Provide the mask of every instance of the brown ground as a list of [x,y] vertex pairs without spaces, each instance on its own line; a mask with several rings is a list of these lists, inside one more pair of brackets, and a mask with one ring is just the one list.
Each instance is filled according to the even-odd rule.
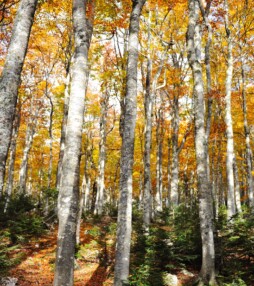
[[[81,244],[85,249],[81,252],[81,256],[77,259],[77,266],[75,272],[75,286],[106,286],[113,285],[113,270],[114,248],[115,244],[114,240],[110,237],[102,235],[98,239],[99,243],[95,242],[93,245],[94,239],[87,231],[94,227],[93,225],[86,223],[82,225],[81,232]],[[11,269],[6,276],[18,278],[18,286],[31,286],[40,285],[49,286],[53,284],[55,254],[56,246],[56,239],[57,231],[53,230],[52,232],[40,238],[31,240],[28,244],[24,245],[18,249],[14,250],[11,254],[12,257],[18,254],[22,253],[21,263]],[[179,272],[178,276],[179,282],[178,286],[188,285],[194,279]],[[84,246],[88,244],[88,248]],[[102,260],[101,257],[105,257]]]

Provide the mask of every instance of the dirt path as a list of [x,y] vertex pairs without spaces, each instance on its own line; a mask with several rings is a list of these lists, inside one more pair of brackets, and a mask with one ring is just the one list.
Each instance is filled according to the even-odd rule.
[[[30,241],[28,244],[16,250],[11,254],[14,255],[18,253],[16,252],[22,253],[22,261],[8,272],[8,276],[15,277],[18,279],[18,286],[24,286],[43,285],[48,286],[52,285],[53,281],[57,231],[55,229],[53,232],[38,239]],[[77,259],[77,266],[75,272],[75,286],[107,286],[112,285],[112,281],[110,278],[112,267],[112,263],[106,263],[104,256],[105,257],[106,237],[102,235],[100,237],[101,242],[92,244],[92,246],[88,245],[95,239],[88,232],[94,227],[90,224],[83,224],[81,230],[81,247],[87,247],[89,250],[91,259],[85,259],[81,257]]]

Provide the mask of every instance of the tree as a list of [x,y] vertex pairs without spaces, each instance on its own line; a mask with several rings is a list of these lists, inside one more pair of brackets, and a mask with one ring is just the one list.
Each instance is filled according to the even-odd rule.
[[134,139],[136,118],[137,75],[138,45],[139,22],[141,13],[146,0],[132,0],[132,10],[130,18],[129,33],[129,42],[127,68],[127,75],[126,92],[124,100],[124,109],[122,141],[120,171],[120,196],[118,208],[118,221],[116,246],[115,271],[114,286],[122,286],[128,281],[129,271],[131,234],[132,222],[132,176],[134,147]]
[[232,52],[233,46],[233,41],[229,24],[229,14],[228,1],[226,0],[224,1],[225,11],[225,25],[227,40],[228,47],[227,48],[227,61],[226,84],[226,90],[225,103],[226,101],[225,116],[226,129],[227,139],[227,157],[226,161],[227,177],[228,189],[227,196],[228,216],[229,220],[236,212],[235,199],[234,174],[233,170],[234,158],[234,146],[233,131],[233,127],[231,109],[231,90],[232,86],[233,68],[233,56]]
[[189,22],[187,34],[188,58],[192,73],[194,84],[193,92],[194,100],[195,135],[195,142],[198,186],[199,198],[199,209],[200,227],[202,242],[202,265],[200,275],[200,284],[216,285],[215,274],[215,255],[213,231],[213,214],[211,190],[209,189],[209,185],[207,173],[207,161],[205,128],[204,123],[205,123],[204,108],[204,91],[202,75],[201,54],[201,33],[199,21],[199,4],[197,0],[189,0]]
[[[79,187],[80,158],[85,101],[85,96],[88,71],[88,53],[93,30],[93,11],[89,17],[86,13],[86,9],[89,3],[85,0],[73,0],[73,7],[74,44],[75,46],[74,60],[72,70],[72,77],[69,104],[68,121],[67,120],[65,150],[62,165],[62,173],[58,201],[58,212],[59,224],[57,246],[56,262],[54,282],[54,286],[64,285],[69,286],[73,285],[74,258],[76,239],[77,217],[78,217]],[[93,9],[94,1],[90,3]]]
[[22,0],[19,6],[15,20],[7,56],[0,80],[0,197],[3,189],[5,172],[5,168],[10,142],[11,140],[12,128],[17,100],[18,88],[19,87],[22,69],[27,50],[30,33],[38,0]]

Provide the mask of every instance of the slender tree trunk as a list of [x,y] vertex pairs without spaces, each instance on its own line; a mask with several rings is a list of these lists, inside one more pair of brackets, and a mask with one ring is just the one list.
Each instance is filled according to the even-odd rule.
[[91,180],[90,176],[87,175],[89,174],[86,174],[83,182],[82,187],[84,190],[84,206],[83,206],[85,211],[89,211],[91,206],[90,195],[91,184]]
[[231,32],[229,28],[229,19],[228,21],[229,13],[228,4],[227,0],[224,1],[225,9],[225,26],[228,46],[227,51],[227,61],[226,84],[226,92],[225,101],[226,105],[225,110],[226,136],[227,134],[227,154],[226,161],[227,179],[228,187],[227,196],[228,218],[229,220],[236,212],[235,200],[234,179],[233,165],[234,157],[234,148],[233,129],[231,109],[231,90],[232,86],[233,66],[233,58],[232,51],[233,45],[232,41]]
[[235,192],[236,208],[238,213],[240,213],[242,211],[241,204],[241,197],[240,190],[239,175],[237,163],[236,158],[236,156],[234,156],[234,174],[235,188]]
[[173,107],[172,132],[172,155],[171,176],[171,192],[170,203],[171,207],[175,207],[178,206],[179,202],[178,184],[179,182],[179,156],[178,147],[179,127],[179,104],[178,95],[174,95],[173,103]]
[[34,106],[34,104],[35,98],[33,97],[31,101],[30,112],[31,116],[29,120],[26,132],[25,145],[23,153],[23,156],[20,169],[19,176],[19,190],[21,193],[25,193],[26,191],[27,176],[28,166],[28,162],[30,150],[32,146],[34,136],[38,118],[39,106]]
[[66,129],[66,133],[65,148],[62,165],[62,173],[60,183],[58,202],[58,214],[59,222],[56,261],[54,282],[54,286],[73,286],[74,259],[76,239],[76,234],[79,198],[79,186],[80,160],[82,133],[85,105],[85,96],[88,71],[88,54],[93,28],[93,19],[86,17],[86,10],[87,4],[86,0],[73,0],[73,20],[74,30],[75,52],[73,65],[68,117]]
[[80,243],[80,231],[82,219],[83,208],[84,206],[84,201],[85,197],[84,188],[81,188],[80,200],[79,204],[79,208],[77,221],[76,236],[76,245],[79,245]]
[[168,140],[168,154],[167,171],[168,171],[167,178],[168,178],[167,183],[167,207],[170,207],[171,197],[171,176],[172,178],[171,171],[171,152],[170,154],[171,146],[171,138],[166,139]]
[[28,167],[28,163],[29,155],[32,145],[35,132],[35,126],[32,124],[30,124],[27,128],[26,134],[25,145],[23,153],[23,156],[20,169],[19,176],[19,190],[21,193],[25,193],[26,191],[27,175]]
[[143,221],[146,228],[150,225],[152,214],[153,206],[152,208],[153,200],[151,186],[151,157],[152,131],[153,112],[153,108],[157,86],[157,83],[162,71],[167,55],[168,48],[162,56],[161,61],[160,59],[160,64],[154,77],[152,82],[151,74],[152,72],[152,62],[150,53],[151,53],[150,41],[151,41],[150,21],[149,19],[148,28],[148,45],[149,43],[148,52],[147,71],[146,82],[145,105],[145,137],[144,160],[144,186],[143,209]]
[[5,172],[5,166],[7,158],[9,146],[11,140],[12,128],[16,105],[17,101],[18,89],[20,82],[21,74],[25,57],[27,50],[28,42],[36,8],[38,0],[22,0],[19,6],[15,20],[7,56],[0,80],[0,196],[1,196],[3,188]]
[[254,197],[253,192],[254,188],[253,184],[252,165],[252,154],[250,142],[250,130],[247,118],[247,113],[246,92],[246,80],[244,66],[243,60],[242,59],[241,67],[242,87],[242,107],[244,119],[244,127],[246,155],[247,169],[247,173],[248,191],[249,205],[252,209],[254,206]]
[[151,41],[150,20],[150,16],[151,12],[149,10],[148,29],[148,43],[147,66],[146,82],[145,103],[145,135],[144,158],[144,183],[143,206],[143,220],[145,227],[149,227],[151,220],[152,203],[151,194],[151,170],[150,166],[151,162],[151,152],[152,130],[152,120],[154,95],[151,91],[151,75],[152,69],[151,50],[150,52],[151,46]]
[[209,139],[211,127],[212,114],[212,110],[213,100],[211,90],[212,92],[211,86],[212,82],[211,75],[210,54],[210,50],[212,42],[212,28],[209,21],[208,17],[210,11],[211,1],[206,1],[206,6],[204,9],[203,2],[204,1],[198,0],[199,1],[199,5],[203,19],[204,25],[205,25],[208,32],[205,48],[205,56],[206,78],[206,87],[208,99],[207,106],[206,127],[206,143],[207,165],[207,169],[208,181],[210,185],[210,166],[209,145]]
[[213,216],[212,197],[207,176],[207,160],[206,147],[204,101],[204,91],[202,75],[201,56],[201,34],[199,20],[199,5],[197,0],[189,0],[189,20],[187,36],[188,56],[189,63],[192,70],[194,85],[193,94],[194,92],[194,104],[195,126],[195,143],[198,181],[199,203],[199,210],[200,226],[202,242],[202,265],[200,275],[200,285],[208,284],[211,285],[216,285],[215,274],[215,255],[213,231]]
[[62,170],[62,166],[64,151],[65,147],[66,131],[67,122],[68,116],[69,105],[70,95],[69,86],[70,88],[70,74],[69,67],[67,72],[66,79],[65,87],[64,100],[64,110],[62,124],[61,130],[60,149],[58,164],[57,169],[57,173],[56,186],[59,191],[60,185],[61,176]]
[[9,160],[8,175],[6,183],[6,187],[5,191],[6,195],[6,201],[5,203],[4,212],[6,212],[9,202],[13,190],[14,174],[14,167],[16,155],[16,144],[18,135],[18,131],[20,126],[20,109],[19,107],[16,111],[16,115],[15,117],[14,124],[12,132],[12,138],[10,147],[9,152]]
[[98,187],[95,206],[95,214],[101,215],[103,213],[103,209],[105,202],[105,186],[104,179],[105,173],[106,151],[106,122],[107,112],[109,97],[106,90],[105,94],[102,99],[101,104],[101,108],[100,129],[100,133],[99,154],[98,175],[97,181],[97,185]]
[[132,224],[132,177],[134,148],[134,139],[136,119],[136,113],[137,105],[136,101],[137,93],[137,73],[138,51],[138,44],[139,22],[142,9],[146,1],[144,0],[132,0],[132,10],[130,19],[129,34],[129,43],[127,67],[127,79],[126,88],[124,117],[122,137],[121,162],[120,163],[120,196],[118,210],[118,218],[117,237],[116,250],[115,271],[114,286],[122,286],[128,281],[129,271],[131,234]]
[[52,178],[53,160],[53,120],[54,106],[53,101],[50,95],[48,94],[47,87],[46,88],[46,96],[49,100],[50,104],[50,108],[49,125],[49,145],[50,149],[49,156],[49,160],[48,177],[48,184],[47,186],[49,190],[51,188]]
[[162,106],[161,106],[158,111],[157,121],[156,134],[157,149],[156,156],[156,185],[155,204],[155,213],[162,212],[162,191],[163,187],[162,182],[162,154],[163,134],[163,113]]

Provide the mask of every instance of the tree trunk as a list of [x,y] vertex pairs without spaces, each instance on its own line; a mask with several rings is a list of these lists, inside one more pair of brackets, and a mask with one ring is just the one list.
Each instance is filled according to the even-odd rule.
[[247,173],[248,191],[249,205],[252,209],[254,206],[254,201],[253,190],[254,192],[252,169],[252,154],[250,142],[250,130],[247,118],[247,113],[246,92],[246,82],[244,66],[243,60],[242,59],[241,67],[242,87],[242,107],[244,119],[244,127],[246,155],[247,169]]
[[194,97],[195,132],[195,141],[196,157],[198,181],[199,203],[199,210],[200,226],[202,242],[202,265],[200,275],[200,284],[216,285],[215,274],[215,255],[213,231],[213,218],[212,197],[207,176],[207,165],[206,142],[205,126],[204,103],[204,91],[202,75],[201,56],[201,34],[199,20],[199,8],[198,1],[194,0],[189,0],[189,20],[187,36],[188,56],[188,60],[192,71],[194,83],[194,87],[193,91]]
[[54,106],[53,101],[51,97],[48,93],[47,88],[47,82],[46,84],[46,96],[49,100],[50,104],[50,108],[49,125],[49,130],[48,128],[49,134],[49,145],[50,149],[49,156],[49,160],[48,177],[48,184],[47,186],[49,190],[51,188],[52,178],[53,159],[53,120]]
[[59,222],[56,261],[55,269],[54,286],[73,286],[74,260],[76,237],[77,219],[78,213],[79,191],[80,158],[82,137],[82,133],[85,105],[85,97],[88,69],[88,54],[93,28],[93,19],[86,17],[86,8],[87,4],[86,0],[73,0],[73,19],[74,31],[75,51],[73,64],[68,117],[66,129],[66,133],[65,148],[62,165],[62,173],[60,183],[58,202],[58,214]]
[[12,138],[10,147],[9,152],[9,160],[8,175],[6,183],[6,187],[5,191],[6,195],[6,200],[4,210],[4,212],[6,212],[9,202],[13,190],[14,174],[14,167],[16,155],[16,144],[18,135],[18,131],[20,126],[20,108],[17,108],[15,117],[14,124],[12,132]]
[[104,178],[105,174],[106,150],[106,121],[109,96],[106,91],[102,98],[101,105],[100,129],[100,133],[99,154],[98,173],[97,184],[98,188],[97,193],[95,207],[95,214],[101,215],[103,212],[103,210],[105,202],[105,196],[104,192],[105,188]]
[[151,199],[152,201],[151,194],[151,171],[150,166],[151,162],[151,152],[152,130],[152,120],[153,108],[154,94],[151,90],[151,75],[152,69],[151,50],[150,52],[151,46],[151,41],[150,20],[150,16],[151,12],[149,10],[148,29],[148,37],[147,70],[146,79],[145,106],[145,133],[144,156],[144,182],[143,205],[143,221],[146,228],[150,225],[151,219],[152,204]]
[[[19,176],[19,189],[20,193],[25,193],[26,191],[27,174],[28,168],[28,162],[30,150],[32,146],[34,136],[38,118],[39,106],[34,106],[34,102],[35,100],[36,99],[32,98],[30,110],[31,117],[29,120],[26,132],[25,145],[23,153],[23,156],[20,169]],[[34,110],[35,107],[35,112]]]
[[156,159],[156,185],[155,204],[155,214],[162,211],[163,206],[162,205],[162,191],[163,187],[162,182],[162,154],[163,134],[163,113],[162,106],[159,107],[157,118],[156,137],[157,146]]
[[59,159],[58,161],[57,172],[56,187],[59,191],[60,185],[61,176],[62,170],[62,164],[65,146],[66,133],[66,129],[68,116],[69,105],[70,95],[69,86],[70,88],[70,73],[69,68],[68,68],[65,85],[64,102],[64,111],[63,115],[61,131],[60,148]]
[[7,56],[0,80],[0,196],[1,196],[3,188],[5,172],[5,167],[11,138],[13,121],[14,117],[18,91],[24,61],[27,50],[28,42],[36,8],[38,0],[22,0],[19,6],[15,20]]
[[171,139],[172,145],[172,153],[171,174],[171,185],[170,190],[171,188],[170,207],[174,207],[178,206],[179,200],[178,186],[179,176],[179,156],[178,147],[179,127],[179,102],[178,95],[174,95],[173,103],[173,107],[172,130],[172,141]]
[[225,101],[226,105],[225,110],[226,136],[227,134],[227,154],[226,161],[227,179],[228,187],[227,196],[228,218],[229,219],[236,213],[235,198],[233,164],[234,166],[234,148],[233,129],[231,109],[231,90],[232,86],[233,66],[233,58],[232,51],[233,45],[232,41],[231,32],[229,28],[229,19],[228,21],[229,13],[228,4],[227,0],[224,1],[225,9],[225,24],[227,39],[228,48],[227,49],[227,61],[226,84],[226,92]]
[[27,127],[26,134],[25,145],[23,153],[23,156],[20,169],[19,176],[19,192],[21,193],[25,193],[26,191],[27,174],[28,168],[28,160],[30,151],[32,146],[35,130],[35,126],[31,124]]
[[171,153],[170,155],[171,147],[171,138],[169,138],[167,139],[168,143],[168,154],[167,171],[168,171],[167,178],[167,207],[170,207],[171,197],[171,176],[172,178],[171,169]]
[[146,82],[145,105],[145,139],[144,162],[144,185],[143,208],[143,220],[145,227],[148,227],[150,224],[152,216],[152,202],[153,200],[151,192],[152,192],[151,187],[151,157],[152,131],[153,109],[158,80],[161,74],[167,55],[168,47],[166,51],[162,56],[159,66],[155,75],[154,74],[153,82],[151,77],[152,69],[152,62],[150,52],[151,54],[150,48],[151,49],[150,45],[151,39],[150,40],[151,35],[150,26],[150,19],[149,17],[148,28],[148,52],[147,71]]
[[137,104],[136,100],[137,94],[137,73],[138,51],[138,44],[139,22],[142,9],[146,1],[147,0],[132,0],[132,10],[130,19],[129,34],[129,45],[127,67],[127,79],[126,88],[124,117],[122,137],[121,159],[120,166],[120,196],[118,210],[118,218],[117,237],[116,250],[115,271],[114,286],[121,286],[128,281],[130,256],[131,231],[132,225],[132,177],[134,148],[134,139],[136,119],[136,114]]
[[237,163],[235,155],[234,157],[234,167],[233,165],[234,171],[234,176],[235,188],[235,192],[236,208],[238,213],[240,213],[242,211],[241,204],[241,196],[240,192],[239,175]]

